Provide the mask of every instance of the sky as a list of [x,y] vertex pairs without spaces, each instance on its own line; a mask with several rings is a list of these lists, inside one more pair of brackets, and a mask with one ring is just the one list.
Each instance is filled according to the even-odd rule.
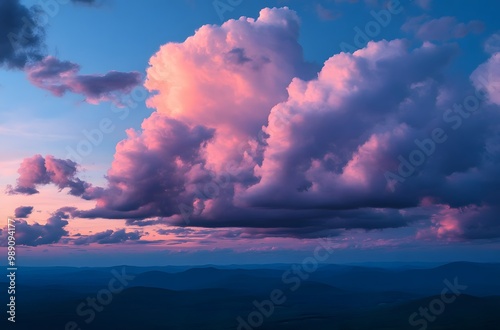
[[219,264],[296,262],[312,254],[315,248],[327,242],[336,249],[328,262],[419,261],[430,262],[467,261],[500,262],[500,25],[495,14],[500,6],[496,1],[374,0],[253,1],[247,0],[120,1],[116,0],[3,0],[0,4],[0,186],[1,247],[8,244],[7,218],[15,218],[19,265],[52,266]]

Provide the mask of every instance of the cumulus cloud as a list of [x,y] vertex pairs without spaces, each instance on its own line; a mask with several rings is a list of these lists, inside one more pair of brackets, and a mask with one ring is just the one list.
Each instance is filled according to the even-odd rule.
[[[314,76],[317,68],[304,60],[302,49],[298,41],[299,33],[299,20],[295,12],[287,9],[263,9],[257,19],[243,17],[238,20],[229,20],[221,26],[206,25],[197,30],[195,34],[181,43],[167,43],[151,58],[145,85],[151,92],[159,92],[146,103],[161,113],[190,125],[201,125],[212,128],[217,128],[217,133],[207,151],[207,162],[217,168],[231,160],[237,161],[241,160],[241,152],[237,151],[251,140],[255,141],[262,127],[266,123],[269,110],[273,105],[287,98],[286,87],[294,77],[310,78]],[[258,152],[258,145],[254,143],[252,152]]]
[[414,135],[418,123],[414,117],[409,116],[410,111],[424,111],[411,103],[422,101],[414,84],[426,81],[432,85],[431,81],[438,78],[441,70],[453,56],[455,49],[449,46],[439,47],[428,44],[409,52],[406,45],[401,39],[388,42],[369,43],[367,47],[352,54],[342,53],[334,56],[327,61],[317,79],[308,82],[296,79],[289,86],[289,100],[274,107],[271,111],[265,133],[269,135],[262,165],[255,168],[260,181],[238,196],[251,205],[270,207],[310,207],[340,209],[372,206],[377,207],[402,207],[419,201],[416,195],[407,195],[403,198],[387,190],[384,172]]
[[21,206],[15,209],[15,217],[18,218],[26,218],[31,214],[33,210],[33,206]]
[[[30,246],[35,246],[58,243],[62,237],[68,235],[68,231],[63,228],[68,225],[68,221],[69,215],[64,211],[60,210],[56,212],[47,220],[46,224],[42,225],[37,223],[31,224],[24,220],[17,219],[15,224],[16,228],[16,244]],[[0,246],[7,246],[8,240],[8,228],[4,226],[4,230],[0,230]]]
[[436,19],[432,19],[427,16],[420,16],[411,19],[403,25],[402,29],[407,32],[413,32],[418,39],[432,41],[444,41],[463,38],[472,33],[476,34],[481,33],[484,29],[484,24],[480,21],[474,20],[467,23],[458,22],[456,18],[447,16]]
[[44,46],[45,32],[44,28],[38,22],[39,9],[36,7],[29,9],[21,4],[19,0],[2,0],[0,3],[0,66],[5,66],[12,69],[22,69],[29,61],[39,61],[42,57],[42,50]]
[[119,96],[130,92],[141,83],[141,74],[138,72],[123,72],[111,71],[103,75],[79,75],[80,65],[67,61],[62,61],[52,56],[48,56],[42,60],[27,67],[26,72],[31,83],[38,87],[49,91],[56,96],[63,96],[65,93],[70,92],[83,95],[88,103],[95,104],[105,101],[112,101],[120,105]]
[[15,188],[8,184],[7,189],[7,194],[19,194],[32,195],[40,192],[35,188],[40,185],[54,184],[60,189],[69,188],[69,194],[76,196],[80,196],[85,199],[93,199],[100,195],[101,189],[95,187],[90,184],[75,177],[77,170],[77,164],[70,160],[64,160],[55,158],[49,155],[45,157],[38,155],[24,159],[18,170],[19,175]]
[[132,213],[137,217],[176,215],[179,211],[179,204],[191,205],[196,198],[197,186],[208,183],[213,179],[211,174],[223,171],[230,163],[239,168],[230,171],[235,177],[238,172],[243,174],[232,179],[247,184],[255,179],[250,172],[262,149],[262,143],[258,139],[271,107],[278,102],[286,99],[286,87],[295,76],[312,77],[314,67],[303,60],[302,49],[298,42],[299,21],[295,13],[286,9],[264,9],[257,20],[244,18],[229,21],[220,26],[204,26],[183,43],[169,43],[161,47],[159,52],[151,58],[146,83],[146,88],[158,93],[148,101],[148,105],[156,108],[156,112],[142,124],[142,132],[129,131],[129,137],[118,146],[114,161],[108,174],[109,186],[106,193],[100,200],[98,209],[85,212],[84,216],[96,216],[102,212],[110,217],[129,217]]
[[142,234],[137,231],[133,232],[127,232],[124,228],[116,231],[109,230],[91,235],[83,236],[78,237],[77,239],[73,240],[73,244],[78,245],[86,245],[94,243],[101,244],[112,244],[121,243],[129,241],[137,241],[141,238]]

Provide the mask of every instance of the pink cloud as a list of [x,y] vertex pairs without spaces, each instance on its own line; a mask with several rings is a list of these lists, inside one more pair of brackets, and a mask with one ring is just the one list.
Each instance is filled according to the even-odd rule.
[[202,125],[218,129],[213,143],[207,147],[207,162],[216,167],[231,160],[241,160],[242,153],[237,150],[248,145],[249,140],[256,140],[262,126],[266,123],[270,108],[287,97],[286,88],[295,76],[310,77],[314,74],[313,66],[304,60],[301,46],[298,42],[299,32],[299,20],[295,12],[287,9],[267,8],[261,11],[257,19],[243,17],[238,20],[229,20],[220,26],[206,25],[197,30],[195,34],[181,43],[167,43],[150,60],[150,67],[147,71],[146,87],[157,94],[148,101],[148,105],[163,114],[191,125]]
[[[454,48],[426,45],[410,52],[402,40],[389,41],[370,42],[367,47],[352,54],[342,53],[334,56],[327,60],[317,79],[306,81],[295,79],[289,87],[289,98],[286,102],[276,105],[271,111],[265,132],[269,136],[261,165],[255,167],[259,182],[236,196],[251,205],[273,207],[285,207],[294,206],[341,208],[367,205],[368,200],[373,205],[381,206],[401,203],[400,196],[392,194],[387,188],[384,172],[397,160],[397,151],[414,138],[411,120],[400,117],[405,100],[419,97],[411,87],[415,83],[428,79],[439,73],[454,53]],[[409,203],[411,197],[406,196]]]
[[442,205],[440,211],[432,215],[432,227],[420,230],[417,234],[417,238],[422,239],[427,239],[438,238],[453,241],[457,240],[476,239],[491,239],[500,237],[500,224],[498,221],[498,206],[494,206],[482,205],[484,206],[471,205],[459,208],[454,208],[447,205]]
[[56,185],[60,189],[69,188],[69,194],[87,199],[92,199],[100,195],[101,189],[97,188],[86,182],[81,180],[75,176],[77,172],[77,164],[70,160],[57,159],[50,155],[44,157],[40,155],[36,155],[32,157],[24,159],[18,170],[19,175],[15,188],[8,184],[7,189],[7,194],[19,194],[32,195],[38,193],[37,186],[52,184]]

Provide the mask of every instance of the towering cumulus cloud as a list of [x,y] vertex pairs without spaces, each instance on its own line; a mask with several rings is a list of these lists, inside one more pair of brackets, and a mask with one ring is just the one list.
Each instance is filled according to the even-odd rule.
[[169,43],[163,46],[158,53],[151,58],[145,86],[150,90],[159,92],[147,103],[160,113],[192,125],[203,125],[217,129],[214,142],[208,146],[207,161],[214,166],[220,166],[231,159],[241,157],[240,144],[256,140],[259,132],[267,120],[270,108],[287,97],[286,87],[294,77],[311,77],[314,73],[312,65],[304,62],[301,47],[298,42],[299,30],[299,21],[294,11],[283,9],[264,9],[257,20],[246,18],[228,21],[221,26],[206,25],[197,30],[196,34],[182,43]]
[[[218,175],[225,174],[227,180],[246,186],[254,182],[253,167],[262,156],[263,144],[262,128],[273,105],[287,98],[286,87],[294,77],[312,77],[314,66],[304,61],[301,47],[298,42],[299,21],[295,13],[286,9],[264,9],[257,20],[246,18],[228,21],[221,26],[204,26],[184,42],[165,44],[151,60],[145,87],[158,93],[147,102],[158,111],[142,124],[143,133],[129,131],[129,138],[118,146],[117,153],[109,174],[109,187],[99,202],[99,210],[84,212],[83,216],[97,216],[101,211],[109,216],[127,217],[131,214],[138,216],[171,216],[179,213],[179,205],[200,205],[205,202],[196,197],[197,186],[213,181],[211,169]],[[232,187],[228,186],[227,192],[221,192],[220,199],[231,198]],[[229,180],[228,165],[232,165],[231,171],[234,175]]]

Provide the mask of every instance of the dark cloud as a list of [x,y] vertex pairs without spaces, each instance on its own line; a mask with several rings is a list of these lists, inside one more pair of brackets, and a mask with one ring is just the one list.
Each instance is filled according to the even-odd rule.
[[109,4],[109,1],[107,0],[71,0],[72,3],[76,5],[79,5],[89,7],[101,7],[102,5]]
[[[25,70],[30,81],[37,87],[48,90],[56,96],[61,96],[68,92],[82,94],[87,102],[94,104],[104,101],[112,101],[121,106],[119,95],[130,93],[132,89],[140,84],[142,79],[140,72],[123,72],[111,71],[104,74],[84,75],[78,74],[80,66],[74,63],[57,59],[51,56],[45,57],[44,43],[45,33],[44,25],[47,24],[47,19],[55,14],[45,12],[43,8],[37,5],[28,9],[17,0],[1,0],[0,5],[0,66],[4,66],[10,69],[16,69]],[[72,0],[72,2],[88,5],[97,5],[98,1],[90,0]]]
[[65,93],[70,92],[83,95],[87,102],[94,104],[104,101],[112,101],[120,105],[119,96],[122,94],[128,94],[137,86],[143,81],[139,72],[123,72],[111,71],[103,75],[79,75],[80,66],[74,63],[66,61],[61,61],[53,56],[48,56],[42,60],[27,67],[26,70],[29,80],[36,86],[49,91],[56,96],[63,96]]
[[45,31],[38,21],[38,16],[41,12],[37,6],[29,9],[21,4],[19,0],[2,0],[0,3],[0,66],[5,66],[12,69],[23,69],[28,62],[41,60],[42,56],[44,44]]
[[200,154],[200,147],[213,137],[214,130],[199,126],[191,127],[176,120],[170,119],[163,115],[154,114],[143,122],[144,135],[137,135],[129,130],[130,138],[118,147],[121,157],[114,162],[113,168],[107,173],[108,185],[100,198],[100,208],[88,211],[82,211],[76,216],[87,217],[99,217],[103,215],[108,218],[144,218],[159,215],[172,215],[178,212],[178,202],[190,196],[191,192],[186,190],[186,186],[191,185],[191,189],[195,188],[196,183],[210,181],[210,176],[203,169],[204,162]]
[[77,4],[94,5],[97,3],[97,0],[70,0],[74,3]]
[[15,217],[18,218],[26,218],[31,214],[33,210],[33,206],[21,206],[15,209]]
[[15,188],[9,185],[6,190],[8,194],[23,194],[30,195],[39,193],[36,187],[40,185],[55,184],[60,189],[69,188],[69,194],[76,196],[80,196],[85,199],[93,199],[98,197],[103,189],[95,187],[88,183],[81,180],[75,176],[77,172],[77,164],[70,160],[64,160],[55,158],[49,155],[45,157],[38,155],[24,159],[18,170],[19,176]]
[[411,19],[402,26],[402,30],[415,33],[416,37],[422,40],[429,40],[444,41],[463,38],[472,33],[476,34],[481,33],[484,29],[484,24],[480,21],[472,21],[465,23],[458,22],[456,18],[447,16],[436,19],[432,19],[427,16],[420,16]]
[[253,60],[245,55],[245,50],[242,48],[235,48],[228,52],[226,56],[227,60],[231,63],[238,64],[243,64],[247,62],[251,62]]
[[103,244],[111,244],[122,243],[128,241],[137,241],[141,238],[142,234],[137,231],[133,232],[126,232],[124,228],[116,231],[109,230],[91,235],[85,236],[81,236],[74,240],[73,239],[73,244],[78,245],[87,245],[92,243]]
[[[37,224],[39,223],[30,224],[23,220],[17,219],[15,224],[16,228],[16,245],[36,246],[56,243],[60,242],[62,237],[68,235],[68,231],[63,228],[68,224],[68,220],[69,216],[66,212],[59,210],[52,215],[47,221],[45,225]],[[7,246],[8,240],[8,230],[6,226],[3,230],[0,230],[0,246]]]

